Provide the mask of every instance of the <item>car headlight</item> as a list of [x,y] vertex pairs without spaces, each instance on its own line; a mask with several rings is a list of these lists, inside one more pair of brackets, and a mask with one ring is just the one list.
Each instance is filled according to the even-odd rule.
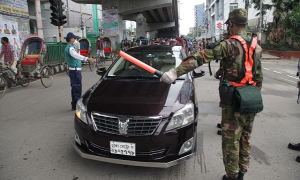
[[193,103],[188,103],[181,109],[175,112],[168,125],[166,129],[166,131],[174,129],[185,125],[190,123],[194,121],[194,107]]
[[80,98],[77,103],[76,106],[76,113],[75,113],[77,118],[86,123],[87,124],[86,109],[86,108],[82,101],[82,98]]

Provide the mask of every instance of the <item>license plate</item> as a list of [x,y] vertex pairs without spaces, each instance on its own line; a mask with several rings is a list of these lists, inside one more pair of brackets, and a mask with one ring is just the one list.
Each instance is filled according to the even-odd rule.
[[136,156],[136,150],[135,143],[130,143],[120,142],[110,141],[110,152],[113,154],[125,155],[130,156]]

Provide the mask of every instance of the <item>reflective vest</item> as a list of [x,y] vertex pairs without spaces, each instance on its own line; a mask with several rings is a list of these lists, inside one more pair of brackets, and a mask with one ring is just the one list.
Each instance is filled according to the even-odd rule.
[[74,46],[68,43],[65,49],[65,56],[67,63],[69,67],[74,68],[76,67],[81,68],[82,64],[81,65],[81,61],[76,59],[71,56],[69,51],[72,46],[74,49]]
[[242,45],[242,46],[245,51],[245,70],[246,68],[245,76],[239,83],[230,81],[229,82],[233,84],[234,87],[239,87],[243,86],[252,85],[256,86],[256,82],[254,81],[253,80],[253,75],[252,71],[254,62],[253,57],[253,53],[255,49],[257,44],[257,40],[254,38],[252,38],[252,42],[250,48],[248,49],[247,43],[241,36],[235,35],[233,36],[231,36],[230,39],[235,39],[239,41]]

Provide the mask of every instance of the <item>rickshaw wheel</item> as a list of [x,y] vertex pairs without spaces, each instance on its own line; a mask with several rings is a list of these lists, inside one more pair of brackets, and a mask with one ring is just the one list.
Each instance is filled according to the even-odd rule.
[[65,63],[64,66],[64,70],[65,70],[67,75],[69,76],[69,68],[67,63]]
[[113,63],[114,61],[115,54],[113,53],[111,53],[111,58]]
[[101,58],[103,57],[97,57],[96,60],[95,64],[97,68],[99,68],[103,65],[103,61],[105,61]]
[[96,64],[96,62],[89,62],[89,67],[91,71],[94,71]]
[[1,99],[4,95],[7,89],[7,86],[6,81],[1,75],[0,77],[0,97]]
[[54,77],[53,79],[54,74],[52,68],[51,68],[48,66],[44,66],[41,70],[41,81],[42,85],[46,88],[50,87],[52,85],[53,81]]
[[[22,86],[23,87],[27,87],[30,83],[31,81],[29,77],[24,77],[18,80],[18,84]],[[17,76],[16,78],[18,78]]]

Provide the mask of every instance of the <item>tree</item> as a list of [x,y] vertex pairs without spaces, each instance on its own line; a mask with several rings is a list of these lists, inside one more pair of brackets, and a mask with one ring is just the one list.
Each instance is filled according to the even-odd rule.
[[196,28],[194,28],[194,30],[186,35],[189,37],[197,37],[201,36],[202,28],[200,27]]
[[[264,19],[265,14],[266,16],[267,10],[272,10],[270,9],[274,6],[273,5],[267,4],[262,3],[262,19]],[[260,8],[260,4],[261,0],[252,0],[253,5],[254,3],[254,7],[256,10],[260,10],[259,11],[256,15],[256,16],[260,16],[260,11],[261,13]],[[262,24],[260,25],[263,26],[263,22],[259,22],[262,20],[260,20],[257,22]],[[258,25],[259,27],[259,24]]]
[[292,40],[298,44],[299,46],[300,44],[300,35],[299,31],[300,27],[300,6],[294,6],[290,12],[288,13],[283,22],[287,29],[286,28],[285,34],[291,36]]

